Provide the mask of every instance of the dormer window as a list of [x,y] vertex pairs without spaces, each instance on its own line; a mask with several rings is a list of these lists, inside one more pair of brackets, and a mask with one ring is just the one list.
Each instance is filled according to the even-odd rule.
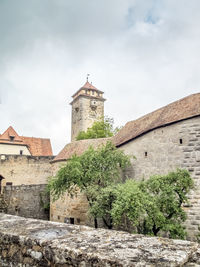
[[10,137],[10,141],[14,141],[15,136],[8,136]]

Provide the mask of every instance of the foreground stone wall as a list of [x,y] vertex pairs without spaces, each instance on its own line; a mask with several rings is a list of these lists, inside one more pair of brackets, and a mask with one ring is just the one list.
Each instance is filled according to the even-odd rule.
[[40,157],[17,155],[7,155],[2,158],[0,158],[0,175],[6,178],[2,180],[2,185],[5,186],[7,182],[11,183],[14,185],[19,185],[26,184],[24,185],[37,184],[43,184],[47,183],[47,178],[52,175],[51,165],[49,161],[53,159],[53,157]]
[[7,212],[9,214],[23,216],[29,218],[34,218],[48,220],[49,218],[49,211],[47,206],[49,205],[49,195],[45,193],[45,189],[46,185],[23,185],[19,186],[4,186],[3,197],[6,204],[7,208],[6,214]]
[[21,267],[19,266],[34,267],[44,267],[48,266],[55,267],[80,266],[80,267],[105,266],[119,267],[132,266],[163,266],[183,266],[192,267],[199,266],[200,262],[200,249],[198,244],[189,241],[173,240],[137,235],[132,235],[124,232],[120,232],[102,229],[96,230],[86,226],[79,226],[56,223],[24,218],[10,215],[0,214],[0,266],[8,267],[12,266]]

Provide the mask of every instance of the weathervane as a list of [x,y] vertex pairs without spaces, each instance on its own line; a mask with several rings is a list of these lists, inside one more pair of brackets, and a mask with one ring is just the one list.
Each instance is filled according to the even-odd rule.
[[91,74],[87,74],[87,77],[86,78],[88,83],[88,78],[90,75]]

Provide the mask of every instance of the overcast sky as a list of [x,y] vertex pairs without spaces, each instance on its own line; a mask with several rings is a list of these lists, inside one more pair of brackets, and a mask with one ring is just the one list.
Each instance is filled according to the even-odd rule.
[[186,96],[200,91],[200,0],[194,0],[35,0],[0,0],[0,134],[11,125],[15,128],[19,135],[39,137],[46,137],[51,138],[54,154],[57,154],[70,139],[71,131],[71,96],[86,82],[86,74],[90,72],[90,79],[97,88],[105,92],[105,114],[115,119],[116,127],[126,123],[167,104]]

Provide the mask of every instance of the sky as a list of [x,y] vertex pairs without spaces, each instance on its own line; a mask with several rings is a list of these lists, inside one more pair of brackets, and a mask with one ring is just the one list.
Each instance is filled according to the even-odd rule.
[[95,87],[105,92],[105,115],[114,118],[116,126],[122,126],[127,122],[135,119],[179,99],[194,93],[200,92],[200,0],[72,0],[0,0],[0,133],[4,132],[11,124],[19,135],[50,138],[55,156],[70,140],[71,134],[71,96],[85,83],[87,74]]

